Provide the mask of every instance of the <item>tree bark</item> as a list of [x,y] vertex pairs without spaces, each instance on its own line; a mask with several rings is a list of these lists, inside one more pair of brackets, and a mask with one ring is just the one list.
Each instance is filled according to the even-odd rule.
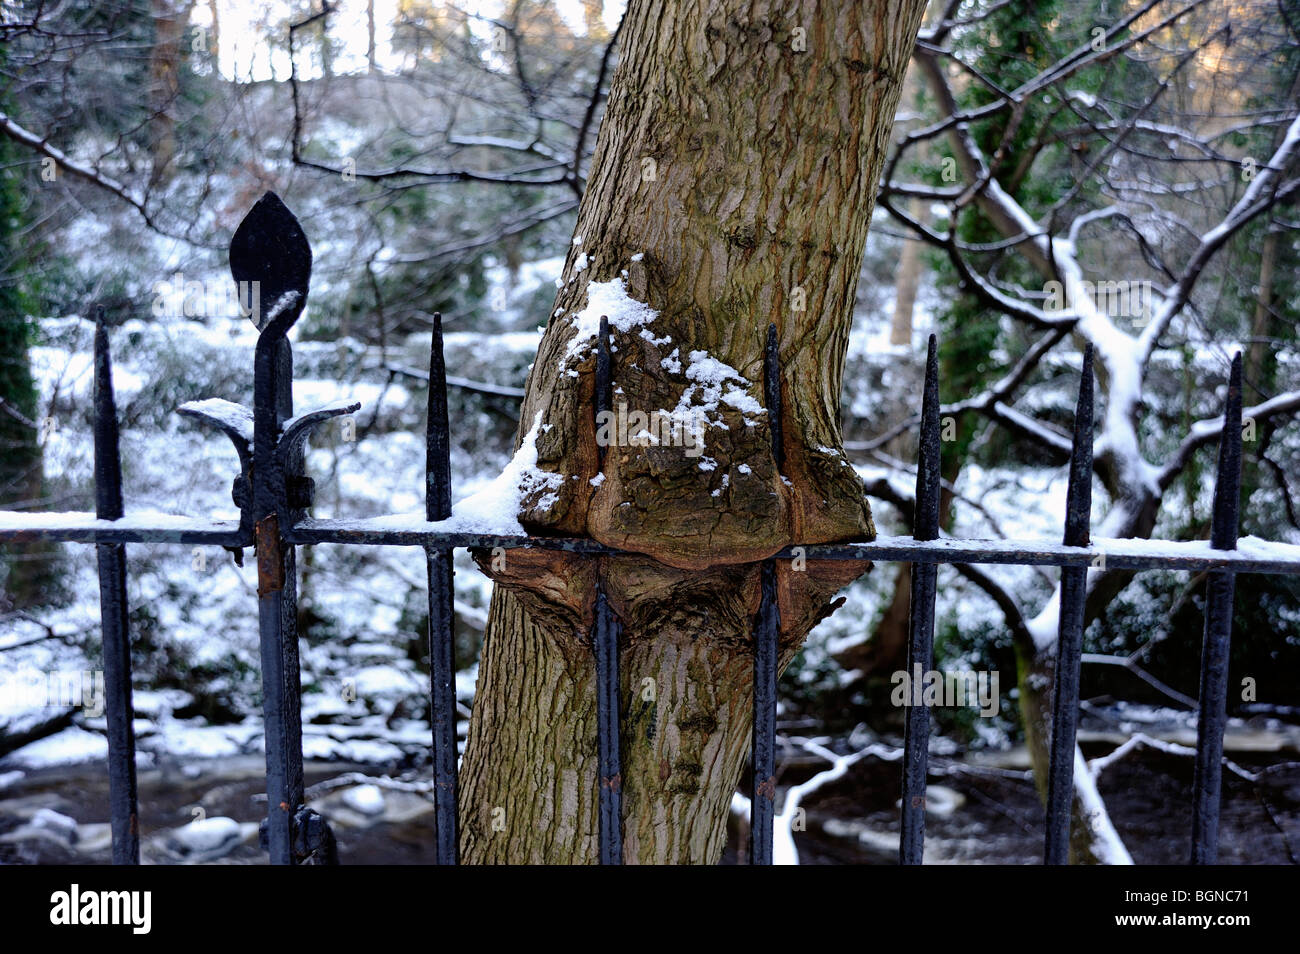
[[[612,86],[560,291],[527,386],[520,431],[539,423],[538,468],[564,477],[558,489],[525,494],[519,519],[530,532],[586,535],[637,554],[595,561],[562,554],[512,553],[504,565],[481,561],[496,581],[462,775],[462,857],[467,862],[592,862],[596,857],[597,797],[594,667],[587,637],[597,576],[622,622],[624,861],[714,863],[722,852],[729,803],[748,753],[752,714],[752,624],[758,605],[758,562],[789,544],[871,538],[875,532],[860,480],[840,451],[839,395],[852,303],[878,177],[924,1],[831,5],[808,0],[631,0],[622,33],[623,53]],[[763,345],[769,322],[778,328],[782,375],[784,465],[778,473],[767,416],[719,403],[699,458],[676,446],[610,447],[601,470],[593,412],[594,356],[588,345],[566,356],[590,284],[624,277],[627,295],[658,312],[646,333],[615,334],[612,370],[617,400],[642,411],[676,407],[691,384],[683,374],[696,351],[734,368],[746,394],[762,404]],[[778,571],[782,666],[789,662],[810,627],[833,608],[828,601],[862,567],[807,565],[805,573],[783,560]]]

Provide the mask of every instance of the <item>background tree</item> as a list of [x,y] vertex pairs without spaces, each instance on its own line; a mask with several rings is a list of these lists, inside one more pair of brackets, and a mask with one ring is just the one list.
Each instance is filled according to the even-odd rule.
[[[1030,390],[1054,380],[1050,354],[1070,342],[1095,345],[1105,409],[1096,443],[1095,472],[1109,506],[1095,536],[1150,537],[1166,499],[1175,495],[1198,450],[1217,438],[1216,405],[1206,399],[1227,374],[1224,354],[1214,383],[1198,377],[1182,394],[1187,437],[1178,443],[1145,421],[1171,409],[1158,353],[1202,338],[1202,324],[1225,287],[1220,252],[1270,210],[1296,201],[1300,116],[1294,101],[1240,108],[1235,125],[1217,121],[1208,99],[1234,93],[1204,88],[1230,76],[1234,90],[1271,89],[1294,41],[1290,21],[1267,4],[1165,3],[1149,0],[1108,18],[1100,6],[1054,22],[1050,36],[1026,35],[1027,11],[1007,31],[999,26],[1004,3],[959,20],[952,2],[939,26],[921,36],[917,58],[936,109],[935,122],[908,135],[883,184],[884,201],[891,214],[944,253],[968,297],[954,307],[972,316],[970,332],[985,338],[961,364],[967,367],[997,346],[1019,355],[998,380],[966,381],[944,413],[956,415],[966,436],[988,426],[1060,462],[1068,456],[1069,443],[1047,403],[1034,414],[1016,410],[1013,401],[1034,405]],[[989,571],[957,569],[993,599],[1005,615],[1019,662],[1022,718],[1040,786],[1045,777],[1047,725],[1059,596],[1054,585],[1034,613]],[[1123,860],[1128,856],[1109,825],[1089,773],[1078,773],[1073,850],[1082,859]],[[907,183],[893,176],[912,146],[942,137],[960,175],[955,185]],[[1135,575],[1102,568],[1089,574],[1088,618],[1095,621]],[[1261,428],[1300,409],[1300,391],[1264,388],[1267,398],[1244,412]],[[913,220],[897,200],[918,196],[946,204],[949,216],[935,228]],[[1248,129],[1275,145],[1258,159],[1240,150]],[[1249,331],[1239,313],[1221,317],[1222,334],[1238,338]],[[978,319],[981,310],[1014,319],[1018,339],[1007,340],[1007,325]],[[990,36],[1009,48],[1005,64],[990,63]],[[1135,303],[1128,295],[1146,281],[1152,288],[1151,301]],[[1194,482],[1184,508],[1204,499],[1204,482]],[[972,63],[961,51],[977,34],[980,58]],[[1129,257],[1116,259],[1115,242],[1129,243]],[[1192,93],[1188,106],[1176,101],[1175,91]],[[1054,48],[1044,63],[1035,60],[1045,47]],[[1110,658],[1132,669],[1137,659]],[[1288,497],[1284,480],[1272,490]]]
[[[41,509],[45,502],[44,473],[40,437],[42,429],[38,395],[32,376],[28,351],[33,335],[33,314],[37,312],[36,262],[40,255],[39,243],[32,243],[34,191],[38,172],[28,153],[7,139],[0,139],[0,508],[14,510]],[[4,574],[0,587],[1,610],[26,609],[57,596],[57,545],[31,544],[6,549],[0,569]],[[0,70],[4,69],[5,50],[0,46]],[[0,112],[8,105],[0,97]]]

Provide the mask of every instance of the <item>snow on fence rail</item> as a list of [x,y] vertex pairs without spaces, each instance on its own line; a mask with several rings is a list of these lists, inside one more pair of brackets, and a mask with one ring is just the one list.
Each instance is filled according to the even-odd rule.
[[[356,520],[309,518],[314,484],[305,473],[303,446],[315,425],[360,407],[342,403],[295,416],[291,410],[292,356],[286,334],[306,304],[311,250],[297,220],[273,192],[265,194],[247,215],[230,243],[231,275],[260,296],[252,410],[218,399],[191,403],[177,410],[220,429],[233,441],[241,462],[232,493],[242,515],[238,523],[150,512],[124,513],[108,332],[100,321],[95,334],[94,459],[96,514],[0,512],[0,544],[40,539],[97,544],[108,729],[111,823],[115,864],[140,863],[124,544],[147,542],[226,546],[237,553],[252,545],[256,552],[268,803],[265,836],[273,864],[336,864],[335,840],[325,820],[306,804],[302,762],[301,697],[296,620],[296,547],[323,544],[420,546],[425,550],[428,584],[436,854],[439,865],[457,863],[458,805],[454,691],[452,553],[455,548],[550,548],[597,556],[621,552],[590,539],[528,536],[508,514],[499,523],[452,512],[448,418],[440,316],[435,316],[429,371],[425,513]],[[913,562],[907,671],[932,669],[937,566],[943,564],[1053,565],[1062,567],[1044,862],[1063,865],[1068,859],[1087,574],[1090,568],[1209,571],[1193,799],[1192,863],[1216,861],[1234,575],[1238,573],[1300,574],[1300,547],[1238,536],[1242,427],[1240,354],[1233,360],[1220,443],[1211,536],[1208,543],[1090,538],[1093,419],[1092,350],[1085,353],[1073,438],[1063,540],[957,540],[939,533],[939,412],[936,343],[932,335],[927,355],[913,536],[790,547],[764,561],[756,631],[751,864],[772,864],[775,805],[775,731],[778,630],[774,561],[798,558]],[[592,646],[597,671],[600,863],[621,863],[619,622],[598,585]],[[923,852],[929,729],[929,708],[912,705],[906,710],[900,862],[919,865]],[[778,470],[782,461],[779,358],[774,326],[766,339],[764,388]],[[609,323],[602,319],[598,334],[594,415],[610,409]]]

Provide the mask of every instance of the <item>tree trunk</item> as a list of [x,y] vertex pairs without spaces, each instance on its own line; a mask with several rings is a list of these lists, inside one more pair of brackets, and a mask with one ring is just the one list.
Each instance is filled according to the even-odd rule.
[[376,18],[374,0],[368,0],[367,5],[367,57],[368,71],[372,73],[376,71],[377,67],[376,24]]
[[1272,322],[1272,306],[1274,278],[1280,232],[1272,228],[1271,220],[1266,221],[1260,263],[1258,289],[1251,327],[1251,338],[1244,378],[1261,393],[1261,399],[1266,399],[1266,360],[1270,353],[1267,344],[1269,328]]
[[[18,145],[7,139],[0,141],[0,509],[37,510],[48,509],[43,463],[42,434],[48,429],[40,417],[40,397],[31,366],[29,347],[39,306],[38,295],[32,294],[33,285],[38,282],[45,249],[31,240],[31,230],[39,207],[31,195]],[[53,603],[65,573],[59,562],[59,545],[48,540],[6,545],[0,555],[0,613]],[[0,95],[0,110],[12,109],[12,98]],[[0,71],[6,66],[6,50],[0,46]]]
[[209,34],[209,52],[216,76],[220,77],[220,26],[218,8],[218,0],[208,0],[208,5],[211,22]]
[[188,20],[191,3],[180,0],[152,0],[152,12],[155,34],[149,62],[150,84],[150,111],[149,128],[152,163],[150,187],[164,183],[169,179],[176,150],[175,117],[175,103],[179,93],[181,50],[184,26]]
[[[530,531],[584,535],[638,554],[596,561],[559,553],[515,552],[489,569],[496,581],[462,775],[462,857],[467,862],[592,862],[596,857],[597,794],[594,668],[587,637],[597,576],[622,622],[624,861],[715,863],[723,848],[729,802],[748,754],[752,714],[752,627],[759,600],[757,562],[789,544],[870,538],[875,532],[860,481],[840,450],[839,395],[851,310],[877,180],[924,1],[831,5],[808,0],[631,0],[623,30],[623,46],[556,305],[527,385],[520,430],[536,432],[537,468],[559,477],[524,494],[519,518]],[[691,405],[710,357],[733,368],[730,398],[709,411],[699,457],[680,446],[610,446],[601,470],[593,411],[594,359],[590,339],[578,340],[575,319],[594,284],[623,278],[627,296],[655,310],[653,322],[613,334],[615,402],[645,412]],[[782,666],[860,565],[806,566],[782,560],[778,578]],[[769,322],[777,325],[782,369],[784,465],[778,473],[761,389],[763,345]]]
[[[920,240],[909,238],[903,242],[895,288],[895,306],[891,324],[890,341],[892,345],[910,346],[912,341],[914,307],[922,271],[921,244]],[[909,205],[909,215],[924,225],[927,217],[924,201],[914,198]]]

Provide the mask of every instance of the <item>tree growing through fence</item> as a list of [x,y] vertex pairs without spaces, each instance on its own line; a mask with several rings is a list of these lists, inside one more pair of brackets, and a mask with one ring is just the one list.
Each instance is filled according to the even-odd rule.
[[[591,561],[554,553],[511,553],[502,568],[483,562],[496,581],[462,775],[462,857],[469,862],[590,862],[596,855],[595,669],[585,640],[598,578],[622,621],[624,861],[716,863],[724,845],[727,812],[749,749],[753,691],[752,619],[758,607],[759,560],[790,544],[867,538],[875,533],[860,481],[839,449],[840,384],[854,295],[878,174],[924,3],[842,4],[649,0],[631,3],[621,30],[622,47],[561,287],[526,388],[520,430],[536,442],[538,468],[550,477],[523,501],[521,521],[532,531],[585,535],[643,555]],[[612,374],[616,405],[705,416],[703,456],[688,456],[681,446],[607,447],[602,468],[591,414],[595,371],[591,322],[603,308],[615,330]],[[859,567],[784,565],[778,581],[783,665]],[[761,411],[763,348],[769,322],[778,327],[783,411],[781,472],[771,450],[771,419]]]

